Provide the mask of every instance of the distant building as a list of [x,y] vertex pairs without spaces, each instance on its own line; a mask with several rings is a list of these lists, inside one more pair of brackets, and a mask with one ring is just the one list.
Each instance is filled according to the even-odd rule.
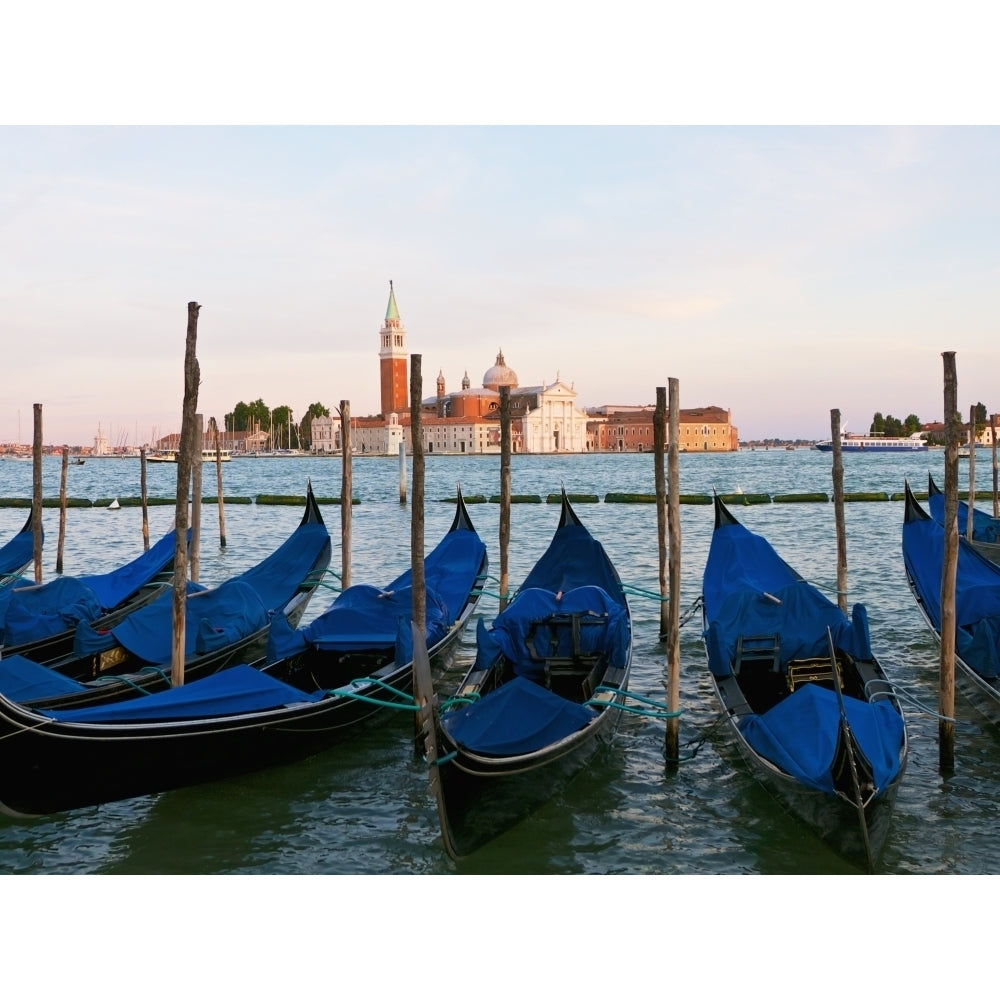
[[[443,370],[436,375],[434,395],[421,399],[421,427],[425,454],[500,454],[500,388],[510,389],[511,449],[514,453],[546,454],[563,453],[650,451],[653,447],[653,406],[607,406],[585,411],[576,408],[576,389],[557,374],[554,382],[524,387],[500,350],[493,365],[484,372],[481,387],[473,387],[466,370],[459,389],[449,394]],[[412,453],[406,332],[391,283],[385,317],[379,331],[379,352],[381,412],[376,416],[351,417],[350,440],[353,455],[398,455],[401,443],[407,453]],[[681,411],[681,451],[738,451],[738,430],[732,425],[730,412],[715,406]],[[339,415],[314,418],[311,425],[313,453],[339,453],[344,448]]]

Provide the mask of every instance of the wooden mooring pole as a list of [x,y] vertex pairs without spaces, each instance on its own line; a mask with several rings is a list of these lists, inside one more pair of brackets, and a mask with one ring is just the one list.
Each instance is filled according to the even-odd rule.
[[398,448],[399,499],[400,505],[405,505],[407,501],[407,478],[406,465],[405,442],[401,441]]
[[345,589],[351,585],[351,568],[352,552],[351,548],[352,526],[352,446],[350,428],[350,401],[341,399],[340,407],[342,454],[341,500],[340,506],[341,520],[341,588]]
[[501,439],[499,528],[498,537],[500,553],[499,594],[499,608],[501,612],[506,608],[509,598],[509,560],[511,488],[511,433],[510,386],[502,385],[499,389],[500,397],[499,406]]
[[422,391],[421,355],[411,355],[410,362],[411,428],[411,447],[413,463],[413,499],[411,515],[411,558],[413,613],[412,621],[422,635],[426,635],[426,598],[424,564],[424,449],[422,437],[421,403]]
[[42,583],[42,552],[43,542],[42,523],[43,503],[42,480],[42,459],[43,441],[42,418],[42,404],[34,403],[33,465],[33,493],[32,516],[34,571],[35,584]]
[[841,434],[841,416],[839,408],[831,410],[832,469],[836,543],[836,581],[838,606],[847,615],[847,550],[844,499],[844,477]]
[[147,476],[147,452],[144,446],[140,448],[140,488],[142,520],[143,551],[148,551],[149,547],[149,528],[148,505]]
[[680,606],[679,597],[681,590],[681,543],[679,489],[679,430],[680,424],[679,381],[671,377],[668,381],[669,393],[669,436],[667,477],[668,501],[668,533],[669,545],[668,568],[669,603],[668,656],[668,717],[666,725],[665,754],[668,765],[676,766],[679,762],[679,719],[680,693]]
[[59,532],[57,554],[55,571],[57,575],[61,575],[63,571],[63,561],[66,523],[67,490],[68,462],[69,448],[64,445],[62,451],[62,457],[60,487],[60,505]]
[[974,403],[970,408],[970,419],[968,440],[969,454],[968,462],[969,472],[969,487],[967,503],[967,514],[966,537],[969,542],[973,540],[974,532],[975,479],[976,437],[975,429],[976,407]]
[[991,437],[992,463],[992,483],[993,517],[1000,518],[1000,490],[998,490],[998,461],[997,438],[997,415],[992,413],[990,417]]
[[190,566],[190,578],[192,582],[200,583],[200,549],[203,482],[204,432],[203,415],[197,412],[194,419],[194,436],[196,440],[191,457],[192,464],[191,513],[192,524]]
[[175,688],[184,684],[188,556],[187,551],[187,537],[189,518],[189,502],[193,454],[197,444],[200,459],[200,447],[195,438],[195,430],[200,370],[196,354],[199,303],[189,301],[184,368],[184,391],[177,475],[175,521],[176,530],[173,587],[173,634],[171,664],[171,683]]
[[217,498],[219,522],[220,547],[225,548],[227,544],[225,519],[222,463],[220,437],[216,419],[212,416],[209,423],[214,437],[217,489]]
[[654,435],[654,478],[656,503],[658,551],[658,573],[660,597],[660,615],[659,638],[661,642],[667,641],[669,634],[669,616],[667,578],[667,495],[665,479],[665,456],[667,448],[667,387],[657,387],[653,429]]
[[943,352],[944,367],[945,472],[944,477],[945,512],[944,521],[944,548],[940,596],[941,610],[940,686],[939,693],[939,767],[943,773],[952,773],[954,766],[954,744],[956,617],[955,597],[959,536],[957,523],[958,461],[959,442],[962,429],[957,404],[957,374],[954,352]]

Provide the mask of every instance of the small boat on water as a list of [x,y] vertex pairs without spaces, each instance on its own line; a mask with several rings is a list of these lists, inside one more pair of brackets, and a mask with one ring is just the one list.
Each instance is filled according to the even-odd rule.
[[[923,432],[915,432],[907,437],[888,437],[879,434],[861,435],[850,434],[845,431],[841,435],[841,452],[866,452],[871,453],[894,452],[923,452],[929,449]],[[814,446],[818,451],[829,452],[833,451],[833,440],[817,442]]]
[[885,843],[894,802],[907,763],[908,743],[902,711],[882,667],[872,651],[864,605],[855,604],[850,617],[790,567],[765,540],[740,524],[716,495],[715,523],[703,580],[704,639],[710,676],[735,743],[754,776],[794,815],[798,816],[837,852],[872,871]]
[[7,587],[13,583],[23,580],[21,573],[32,563],[34,556],[34,534],[32,526],[33,512],[28,515],[23,527],[0,548],[0,593]]
[[[178,453],[174,450],[160,450],[151,452],[146,455],[146,463],[161,464],[176,464],[178,460]],[[201,458],[203,463],[215,462],[217,457],[216,448],[202,449]],[[218,453],[219,461],[228,462],[233,458],[230,449],[220,449]]]
[[[1000,726],[1000,567],[967,542],[960,532],[958,542],[955,594],[955,686],[980,713],[994,724]],[[940,643],[942,626],[941,586],[944,557],[944,526],[920,507],[907,482],[905,486],[905,508],[902,535],[902,552],[907,584],[922,616]]]
[[[986,558],[1000,565],[1000,520],[977,508],[973,505],[972,511],[973,521],[973,535],[970,544]],[[943,493],[937,486],[931,474],[928,474],[928,506],[931,517],[940,524],[944,523],[945,498]],[[957,509],[958,529],[960,535],[968,541],[967,532],[969,505],[967,501],[959,500]]]
[[[134,699],[85,708],[35,710],[0,694],[0,811],[19,816],[45,814],[227,777],[302,758],[342,741],[403,697],[412,680],[411,577],[407,571],[383,589],[361,585],[344,590],[327,613],[296,634],[303,640],[287,657],[258,668],[242,663],[180,686]],[[426,633],[417,636],[425,656],[428,643],[436,658],[453,648],[479,600],[488,564],[487,552],[460,497],[451,530],[425,559],[428,609]]]
[[454,860],[465,856],[505,830],[551,796],[592,758],[602,741],[612,737],[626,699],[632,652],[632,620],[619,575],[603,548],[578,519],[563,490],[560,519],[554,537],[511,601],[488,628],[480,618],[475,661],[448,700],[439,706],[433,691],[429,660],[419,635],[414,635],[414,691],[420,711],[420,727],[445,848]]
[[[309,485],[302,520],[286,541],[257,565],[211,589],[188,583],[185,635],[185,683],[238,663],[263,664],[271,620],[278,611],[295,628],[324,576],[331,558],[331,538]],[[82,622],[76,626],[71,652],[42,666],[23,657],[0,658],[0,695],[37,709],[75,708],[138,697],[144,693],[169,688],[173,650],[173,587],[169,587],[158,598],[128,615],[110,629],[100,631]]]

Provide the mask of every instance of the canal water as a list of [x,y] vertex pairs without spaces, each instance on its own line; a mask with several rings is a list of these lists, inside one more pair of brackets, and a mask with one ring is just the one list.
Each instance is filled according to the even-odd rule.
[[[681,629],[682,763],[674,772],[664,765],[664,722],[630,715],[592,765],[535,813],[460,864],[443,852],[424,764],[412,754],[412,715],[394,714],[379,728],[308,760],[238,778],[31,820],[0,819],[0,871],[7,873],[253,874],[642,873],[850,874],[858,871],[813,837],[751,778],[724,732],[706,674],[698,613]],[[874,647],[906,701],[911,753],[879,871],[883,873],[990,873],[999,869],[994,839],[1000,812],[1000,734],[959,701],[955,771],[946,778],[939,773],[937,735],[938,648],[906,589],[900,550],[902,501],[847,503],[848,600],[867,604]],[[511,512],[510,579],[514,587],[549,543],[559,512],[546,498],[560,490],[597,496],[599,502],[575,504],[581,519],[608,550],[629,590],[636,630],[631,689],[646,698],[665,699],[666,649],[659,641],[656,505],[604,502],[608,493],[652,493],[655,487],[652,455],[518,456],[512,459],[512,493],[541,496],[542,503],[517,503]],[[401,504],[398,459],[363,458],[353,463],[352,582],[384,583],[409,565],[410,505]],[[811,449],[681,455],[680,493],[832,493],[831,456]],[[832,595],[836,588],[836,544],[832,502],[734,504],[734,513],[749,528],[764,535],[803,576]],[[256,562],[287,537],[301,516],[300,507],[229,502],[224,506],[227,546],[219,546],[218,507],[202,507],[201,582],[214,584]],[[105,572],[142,551],[141,510],[93,506],[67,510],[64,573]],[[309,479],[318,497],[339,497],[342,465],[336,458],[237,459],[223,466],[225,496],[304,495]],[[449,528],[457,485],[467,497],[499,494],[499,457],[430,457],[426,464],[426,548]],[[943,485],[943,452],[844,456],[846,492],[902,493],[905,480],[924,491],[929,471]],[[138,459],[90,459],[68,469],[68,496],[96,501],[140,495]],[[713,525],[712,507],[685,503],[682,507],[682,615],[697,601]],[[493,577],[479,610],[488,619],[497,613],[499,504],[487,501],[469,507],[476,526],[489,547]],[[32,462],[0,460],[0,497],[31,497]],[[45,509],[44,577],[54,576],[60,511]],[[149,495],[175,496],[176,466],[148,466]],[[339,507],[322,507],[333,541],[332,570],[341,570]],[[62,460],[45,458],[42,483],[46,497],[58,498]],[[0,541],[22,527],[26,511],[0,507]],[[172,506],[153,506],[149,514],[152,540],[170,528]],[[337,594],[334,574],[311,602],[306,620],[323,611]],[[474,629],[469,627],[444,686],[470,661]],[[215,465],[205,468],[203,495],[215,495]],[[989,462],[979,462],[978,488],[991,484]]]

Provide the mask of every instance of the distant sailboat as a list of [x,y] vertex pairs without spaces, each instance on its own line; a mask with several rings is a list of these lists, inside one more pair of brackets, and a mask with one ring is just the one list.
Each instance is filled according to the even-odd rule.
[[112,510],[116,510],[120,509],[120,506],[118,498],[116,498],[109,504],[107,509]]

